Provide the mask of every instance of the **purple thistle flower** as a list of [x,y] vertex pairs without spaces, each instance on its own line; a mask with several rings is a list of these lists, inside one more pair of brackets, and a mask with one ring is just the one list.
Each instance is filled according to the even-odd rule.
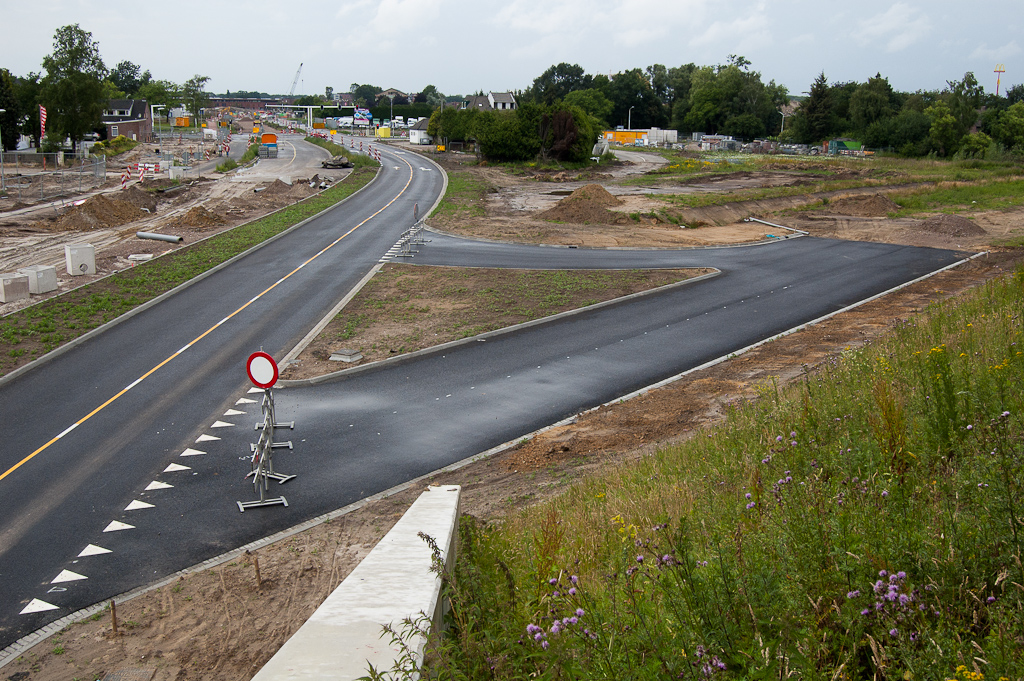
[[752,496],[751,493],[746,493],[745,496],[745,498],[749,500]]
[[776,441],[779,442],[780,442],[783,440],[783,436],[781,435],[780,435],[776,437]]
[[576,616],[581,618],[583,617],[585,613],[583,609],[582,608],[578,608],[575,612]]
[[856,598],[860,596],[860,592],[859,590],[855,590],[847,593],[847,598],[850,599]]
[[900,580],[904,580],[907,576],[905,572],[903,571],[899,571],[896,576]]
[[898,635],[898,630],[894,628],[892,629],[890,629],[889,634],[894,637]]
[[576,575],[572,575],[570,578],[570,580],[573,584],[577,584],[578,582],[578,578]]
[[549,580],[549,584],[553,586],[557,584],[558,582],[557,578],[552,578]]
[[797,434],[795,431],[791,431],[790,436],[791,438],[795,438]]
[[563,623],[567,623],[575,625],[578,621],[578,618],[574,617],[571,617],[564,620],[563,619]]
[[973,430],[973,425],[969,425],[971,424],[967,425],[966,429],[969,431]]
[[636,562],[642,564],[644,561],[644,556],[642,555],[637,555],[636,558]]
[[748,510],[753,508],[756,506],[756,502],[751,501],[750,503],[746,505],[746,507]]
[[861,611],[861,615],[864,616],[868,616],[866,615],[870,614],[870,609],[868,608],[866,608]]
[[554,591],[552,594],[553,599],[554,598],[558,598],[560,596],[560,592],[559,591]]
[[573,587],[572,587],[568,590],[568,594],[571,596],[575,596],[577,592],[575,588]]
[[889,494],[888,490],[884,490],[881,492],[881,496],[884,498],[888,496]]
[[552,625],[550,630],[552,634],[557,635],[561,630],[561,620],[555,620]]
[[987,598],[986,602],[990,604],[995,602],[996,600],[997,599],[993,596],[991,596]]
[[544,650],[548,649],[549,645],[548,641],[545,640],[541,642],[541,645]]
[[796,445],[797,447],[797,442],[796,440],[792,440],[790,444],[795,447]]
[[1010,413],[1009,411],[1005,411],[1000,415],[1003,417],[1007,417],[1011,414]]
[[539,627],[531,623],[527,625],[526,629],[527,633],[532,635],[540,631]]
[[877,580],[873,586],[873,589],[876,594],[880,594],[884,588],[884,584],[881,580]]
[[534,635],[534,640],[539,641],[543,640],[544,636],[543,632],[539,632]]
[[911,599],[905,594],[900,594],[898,598],[901,605],[905,606],[909,603]]

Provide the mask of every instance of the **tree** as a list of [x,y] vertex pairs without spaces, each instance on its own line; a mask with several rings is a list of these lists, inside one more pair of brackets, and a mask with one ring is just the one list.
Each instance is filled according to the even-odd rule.
[[979,85],[973,73],[968,71],[960,81],[947,81],[948,90],[942,95],[955,121],[958,131],[961,136],[967,133],[977,120],[978,112],[984,93],[983,87]]
[[583,90],[576,90],[567,94],[563,101],[567,106],[576,107],[593,117],[598,125],[607,127],[613,108],[613,104],[600,90],[592,88]]
[[822,71],[812,84],[807,100],[803,101],[793,118],[793,126],[795,137],[799,142],[807,144],[819,144],[828,137],[831,131],[832,109],[831,93],[826,76]]
[[165,80],[152,80],[140,86],[136,94],[138,98],[146,100],[149,105],[160,105],[169,106],[181,103],[182,94],[180,87],[171,81]]
[[182,102],[191,114],[196,117],[201,116],[201,110],[207,106],[209,100],[209,96],[204,90],[204,86],[211,78],[197,74],[184,83],[182,90]]
[[93,41],[91,33],[85,31],[75,24],[58,28],[54,36],[54,52],[43,59],[43,67],[48,71],[42,83],[41,99],[48,112],[47,128],[54,133],[54,138],[61,141],[66,137],[71,139],[73,148],[77,148],[77,141],[100,124],[101,116],[106,106],[103,82],[108,72],[100,56],[97,43]]
[[667,119],[662,101],[658,98],[645,73],[639,67],[616,75],[612,80],[605,94],[614,103],[610,123],[617,124],[631,124],[633,128],[663,127]]
[[998,141],[1008,148],[1014,148],[1024,151],[1024,100],[1013,104],[1003,112],[996,129]]
[[325,89],[325,98],[327,102],[333,101],[334,90],[333,87],[327,86]]
[[353,83],[351,87],[354,101],[356,105],[366,107],[372,107],[376,105],[377,94],[383,90],[376,86],[368,84],[361,85]]
[[0,69],[0,108],[5,110],[0,116],[0,151],[16,149],[19,134],[18,120],[21,116],[19,104],[15,89],[15,80],[7,69]]
[[896,108],[894,104],[895,95],[887,79],[881,77],[879,73],[856,89],[850,99],[849,111],[852,122],[856,130],[862,131],[877,121],[891,118],[894,114]]
[[427,85],[419,95],[417,95],[417,101],[421,101],[434,108],[441,106],[445,103],[445,96],[433,85]]
[[931,122],[929,134],[932,142],[942,155],[953,155],[957,150],[958,144],[963,136],[958,122],[952,114],[948,105],[943,101],[939,101],[926,109],[924,113],[930,118]]
[[40,144],[40,129],[39,108],[41,93],[41,75],[33,72],[24,77],[19,77],[15,79],[14,87],[18,109],[22,115],[19,132],[31,138],[32,142],[37,148]]
[[140,67],[128,60],[123,60],[116,65],[110,72],[109,79],[117,89],[123,91],[127,97],[135,97],[141,87],[152,80],[151,74],[148,70],[144,72],[140,72]]
[[533,84],[524,94],[525,99],[548,105],[563,99],[569,92],[590,88],[592,84],[592,77],[586,74],[581,66],[564,62],[550,67],[534,80]]
[[978,133],[965,135],[961,141],[959,154],[965,158],[983,158],[991,145],[992,139],[984,133]]
[[1005,96],[1010,105],[1020,102],[1024,102],[1024,84],[1017,84],[1006,89]]

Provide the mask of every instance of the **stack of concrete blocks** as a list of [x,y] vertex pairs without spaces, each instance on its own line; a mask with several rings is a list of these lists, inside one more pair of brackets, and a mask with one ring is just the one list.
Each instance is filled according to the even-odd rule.
[[93,245],[85,243],[65,244],[65,259],[68,274],[72,276],[89,275],[96,274],[95,261],[95,249]]
[[18,272],[27,276],[30,294],[42,294],[57,290],[57,282],[56,267],[51,265],[32,265],[23,268],[19,268]]
[[0,302],[7,303],[29,298],[30,293],[29,288],[29,276],[19,273],[5,273],[0,275]]

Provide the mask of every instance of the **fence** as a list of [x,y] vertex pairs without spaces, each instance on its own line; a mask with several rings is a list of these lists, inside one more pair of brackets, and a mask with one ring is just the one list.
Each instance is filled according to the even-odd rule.
[[[105,182],[106,164],[106,157],[99,157],[84,159],[59,159],[60,154],[23,154],[5,153],[3,157],[3,185],[7,191],[7,196],[21,202],[43,201],[89,190],[101,185]],[[7,160],[12,156],[16,156],[13,165]]]

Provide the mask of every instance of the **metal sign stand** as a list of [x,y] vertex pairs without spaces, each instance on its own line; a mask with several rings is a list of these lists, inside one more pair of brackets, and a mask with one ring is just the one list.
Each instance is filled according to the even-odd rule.
[[255,385],[264,389],[264,396],[261,406],[263,414],[263,422],[256,424],[256,430],[261,431],[256,444],[250,444],[251,458],[251,469],[246,478],[252,477],[255,490],[259,496],[258,500],[246,502],[236,502],[241,513],[248,508],[276,505],[289,506],[285,496],[270,498],[266,496],[270,479],[282,484],[298,476],[279,473],[274,470],[272,455],[275,448],[287,447],[291,451],[293,442],[273,442],[274,429],[280,427],[294,428],[294,422],[276,423],[274,400],[271,386],[276,382],[278,374],[276,365],[270,357],[263,352],[252,354],[247,367],[250,377]]

